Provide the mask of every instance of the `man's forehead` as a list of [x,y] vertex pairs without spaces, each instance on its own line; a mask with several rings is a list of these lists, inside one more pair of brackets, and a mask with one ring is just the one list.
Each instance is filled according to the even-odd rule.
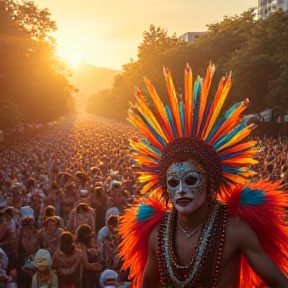
[[200,164],[196,161],[192,159],[187,160],[189,161],[181,162],[175,162],[171,164],[167,171],[167,175],[175,175],[175,174],[179,175],[183,175],[183,173],[188,172],[186,171],[201,172],[204,170],[202,165]]

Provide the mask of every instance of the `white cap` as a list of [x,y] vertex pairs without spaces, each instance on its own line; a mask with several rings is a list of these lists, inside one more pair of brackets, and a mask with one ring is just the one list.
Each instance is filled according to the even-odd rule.
[[104,288],[116,288],[118,284],[118,274],[114,270],[106,269],[101,273],[99,281],[101,286]]
[[116,207],[112,207],[110,208],[106,211],[105,218],[105,222],[106,224],[108,217],[109,219],[109,216],[113,214],[116,215],[120,215],[120,212],[118,208]]
[[21,207],[21,212],[22,220],[26,219],[27,218],[33,218],[34,220],[34,210],[29,206],[23,206],[25,207]]
[[105,226],[103,227],[98,231],[97,238],[99,241],[103,243],[105,239],[106,236],[108,236],[108,228],[109,227]]

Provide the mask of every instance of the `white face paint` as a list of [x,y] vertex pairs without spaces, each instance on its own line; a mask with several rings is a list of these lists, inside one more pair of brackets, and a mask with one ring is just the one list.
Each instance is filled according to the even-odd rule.
[[206,200],[206,178],[205,171],[202,166],[195,162],[190,160],[186,162],[178,162],[171,165],[167,171],[167,181],[166,181],[168,192],[171,196],[172,202],[174,206],[178,212],[183,214],[187,214],[191,213],[199,208]]

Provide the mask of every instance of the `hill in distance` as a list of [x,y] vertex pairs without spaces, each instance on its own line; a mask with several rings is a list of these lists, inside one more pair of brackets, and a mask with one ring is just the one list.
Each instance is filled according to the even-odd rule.
[[100,68],[92,65],[85,62],[83,62],[73,68],[73,76],[69,78],[70,84],[74,85],[75,87],[79,89],[79,95],[83,94],[88,95],[95,94],[100,90],[112,88],[112,84],[113,80],[116,75],[122,72],[118,70],[113,70],[106,68]]

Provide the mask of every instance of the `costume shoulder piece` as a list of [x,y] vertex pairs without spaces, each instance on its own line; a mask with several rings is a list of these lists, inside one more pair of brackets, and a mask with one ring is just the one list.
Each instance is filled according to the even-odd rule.
[[165,214],[167,207],[158,201],[151,198],[146,199],[142,199],[138,204],[131,208],[126,210],[124,215],[120,217],[120,228],[119,235],[123,241],[120,245],[120,256],[122,256],[124,261],[122,268],[125,270],[130,268],[130,278],[134,280],[131,287],[139,287],[148,257],[148,250],[149,236],[151,232]]
[[[270,256],[277,266],[281,269],[283,273],[287,275],[288,269],[288,239],[286,215],[285,210],[288,206],[288,194],[281,190],[278,186],[279,183],[272,183],[267,180],[262,180],[251,184],[245,185],[241,184],[235,186],[231,191],[231,195],[226,199],[228,206],[228,216],[237,216],[246,221],[247,221],[256,233],[261,244],[266,253]],[[260,279],[254,272],[244,257],[242,255],[241,264],[241,282],[240,287],[263,287]]]

